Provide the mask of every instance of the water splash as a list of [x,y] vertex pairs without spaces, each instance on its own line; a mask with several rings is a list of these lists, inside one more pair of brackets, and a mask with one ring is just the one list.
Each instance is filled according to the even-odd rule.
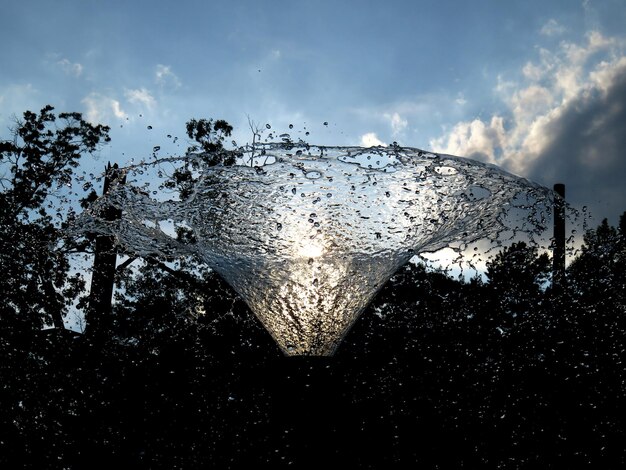
[[[175,256],[191,253],[211,266],[240,294],[287,355],[332,355],[355,320],[394,272],[416,254],[454,246],[460,253],[477,240],[487,239],[496,245],[520,232],[531,235],[544,232],[551,191],[489,165],[462,158],[397,147],[323,147],[292,143],[258,145],[237,150],[237,165],[201,168],[202,154],[186,156],[199,162],[192,195],[184,200],[157,201],[132,186],[121,186],[80,217],[81,230],[113,234],[125,250],[141,255]],[[97,219],[98,205],[112,204],[123,210],[122,220],[113,224]],[[196,242],[183,244],[174,237],[176,226],[185,228]]]

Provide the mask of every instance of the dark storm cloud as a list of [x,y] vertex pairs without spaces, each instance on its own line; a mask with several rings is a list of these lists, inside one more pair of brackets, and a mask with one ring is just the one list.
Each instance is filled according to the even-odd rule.
[[587,205],[596,221],[605,217],[613,224],[618,223],[619,215],[626,211],[626,65],[619,70],[606,92],[595,91],[586,96],[584,94],[572,100],[564,109],[559,119],[553,121],[547,130],[552,136],[551,143],[546,147],[528,170],[528,177],[547,186],[559,181],[566,185],[568,202],[578,207]]

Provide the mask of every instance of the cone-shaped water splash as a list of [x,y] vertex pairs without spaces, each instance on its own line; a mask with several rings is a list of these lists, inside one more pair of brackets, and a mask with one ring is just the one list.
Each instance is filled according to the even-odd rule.
[[[267,145],[263,147],[264,164],[260,166],[241,165],[209,167],[198,175],[192,196],[184,201],[156,201],[130,187],[119,187],[105,202],[118,205],[125,212],[122,221],[113,228],[85,214],[82,220],[84,230],[112,231],[125,248],[139,254],[156,253],[173,255],[191,252],[210,265],[241,295],[287,355],[331,355],[351,326],[376,293],[396,270],[417,253],[434,251],[452,245],[462,250],[471,242],[484,238],[494,240],[515,230],[538,231],[543,229],[538,207],[527,203],[548,198],[548,190],[493,167],[462,158],[437,155],[410,148],[359,148]],[[159,228],[164,221],[190,230],[197,243],[183,245]]]

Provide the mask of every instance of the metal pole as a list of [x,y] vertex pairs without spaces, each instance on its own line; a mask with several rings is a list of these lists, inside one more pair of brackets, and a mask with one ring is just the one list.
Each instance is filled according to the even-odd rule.
[[556,294],[561,294],[565,286],[565,184],[558,183],[554,185],[555,196],[554,197],[554,237],[553,260],[553,289]]

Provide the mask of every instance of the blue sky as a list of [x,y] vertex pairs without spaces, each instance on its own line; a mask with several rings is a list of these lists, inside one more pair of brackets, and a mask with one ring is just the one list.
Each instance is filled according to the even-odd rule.
[[185,121],[192,117],[223,118],[235,126],[235,139],[241,144],[251,139],[248,117],[264,129],[266,123],[282,133],[293,123],[292,137],[306,137],[313,144],[368,145],[393,143],[464,156],[494,163],[512,172],[547,185],[563,181],[568,187],[568,199],[576,206],[588,205],[597,221],[607,216],[614,225],[626,207],[626,5],[623,0],[513,1],[297,1],[161,2],[43,1],[4,1],[2,5],[2,66],[0,70],[0,135],[6,139],[12,116],[50,103],[59,111],[82,111],[89,119],[111,125],[113,142],[101,152],[99,166],[107,160],[122,162],[148,156],[153,146],[167,144],[166,134],[183,136]]

